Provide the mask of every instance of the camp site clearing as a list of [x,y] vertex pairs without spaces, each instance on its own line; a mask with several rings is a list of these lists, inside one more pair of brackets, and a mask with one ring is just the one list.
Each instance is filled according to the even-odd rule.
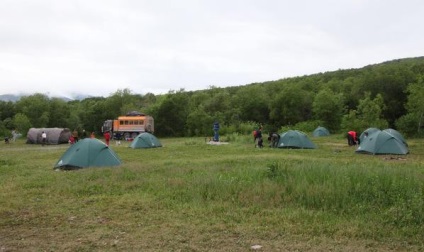
[[[108,155],[118,158],[121,164],[68,170],[54,168],[70,148],[69,144],[46,145],[28,144],[21,138],[16,143],[0,144],[0,251],[258,251],[424,251],[424,141],[420,139],[407,139],[409,153],[404,155],[385,155],[356,153],[358,146],[348,146],[344,135],[315,136],[307,136],[316,148],[269,148],[266,139],[263,148],[256,148],[251,136],[221,136],[221,141],[229,144],[214,145],[206,143],[204,138],[159,138],[161,148],[130,148],[131,142],[123,141],[120,145],[111,140]],[[105,151],[103,145],[98,145],[101,153]]]

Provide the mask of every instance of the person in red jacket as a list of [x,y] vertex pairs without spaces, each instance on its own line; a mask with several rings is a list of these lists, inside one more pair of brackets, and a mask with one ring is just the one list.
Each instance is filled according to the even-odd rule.
[[357,132],[353,131],[349,131],[347,134],[348,145],[351,146],[359,144],[358,136]]
[[106,145],[109,146],[110,138],[111,136],[109,131],[106,131],[104,134],[105,142],[106,140]]
[[75,143],[75,140],[73,135],[71,135],[68,142],[70,143],[68,144],[72,144],[71,145]]

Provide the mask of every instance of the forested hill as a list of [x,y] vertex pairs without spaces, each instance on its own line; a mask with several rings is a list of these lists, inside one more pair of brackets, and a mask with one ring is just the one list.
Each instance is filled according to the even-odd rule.
[[[367,97],[374,98],[380,93],[384,102],[382,109],[383,118],[387,120],[392,127],[398,118],[406,113],[407,89],[408,84],[416,82],[424,73],[424,57],[418,57],[388,61],[380,64],[376,64],[357,69],[351,69],[334,71],[293,78],[286,79],[258,84],[268,90],[272,91],[275,95],[272,100],[288,98],[288,94],[283,94],[282,90],[285,91],[293,92],[297,89],[305,94],[305,96],[310,97],[309,101],[313,101],[316,96],[320,91],[329,90],[336,94],[342,94],[347,111],[356,109],[362,99]],[[309,120],[311,115],[305,113],[302,120]],[[311,108],[309,103],[305,101],[305,108]],[[295,90],[291,90],[296,86]],[[295,103],[293,97],[292,102]]]
[[[369,126],[382,127],[402,128],[409,134],[418,130],[418,118],[408,113],[407,105],[408,95],[407,89],[409,84],[418,83],[419,87],[424,85],[422,78],[424,74],[424,57],[416,57],[389,61],[356,69],[348,69],[283,79],[261,83],[255,83],[238,87],[216,88],[188,93],[175,94],[175,100],[179,96],[188,96],[190,101],[187,105],[193,109],[189,114],[209,116],[214,115],[222,121],[234,123],[234,120],[260,122],[278,129],[282,126],[289,126],[293,128],[303,128],[307,130],[314,127],[318,124],[324,125],[334,131],[338,132],[342,130],[353,129],[360,131]],[[409,124],[409,130],[406,129],[404,124]]]
[[221,133],[225,134],[234,132],[249,133],[259,124],[263,125],[266,132],[273,130],[281,132],[289,127],[309,132],[319,125],[327,127],[333,133],[354,130],[360,132],[369,127],[388,128],[395,128],[405,134],[420,136],[424,110],[424,57],[416,57],[389,61],[356,69],[347,69],[232,87],[220,88],[214,87],[204,90],[193,91],[177,90],[163,95],[145,94],[134,94],[128,89],[120,90],[108,97],[95,97],[73,101],[65,101],[39,94],[23,97],[19,101],[13,102],[0,101],[0,131],[6,132],[15,127],[21,128],[22,133],[30,127],[64,127],[94,131],[99,131],[104,120],[114,118],[129,111],[141,111],[155,117],[155,133],[159,136],[211,136],[213,122],[218,121],[221,125]]

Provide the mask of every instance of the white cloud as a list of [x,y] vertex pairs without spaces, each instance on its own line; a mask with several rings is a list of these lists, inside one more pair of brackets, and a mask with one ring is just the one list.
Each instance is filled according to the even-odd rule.
[[46,90],[52,94],[82,93],[107,96],[119,89],[129,88],[136,93],[161,93],[182,88],[189,90],[205,89],[212,85],[217,86],[240,85],[345,68],[354,68],[398,58],[422,56],[424,36],[420,31],[424,18],[421,13],[424,3],[417,0],[396,1],[366,0],[284,1],[273,0],[257,1],[250,0],[240,1],[199,1],[187,0],[179,1],[91,0],[52,1],[46,0],[33,1],[5,0],[0,11],[0,93],[39,92]]

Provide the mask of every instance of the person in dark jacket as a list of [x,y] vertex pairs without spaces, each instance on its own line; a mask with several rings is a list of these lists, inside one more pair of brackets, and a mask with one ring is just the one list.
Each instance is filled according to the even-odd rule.
[[256,133],[256,137],[257,143],[255,143],[255,147],[258,146],[256,147],[262,148],[263,146],[262,132],[262,128],[259,128]]
[[79,134],[77,130],[75,129],[72,133],[72,135],[74,139],[74,141],[75,143],[79,141]]
[[279,141],[280,137],[278,133],[274,132],[270,132],[269,135],[268,140],[270,143],[269,147],[270,146],[272,148],[277,148],[278,146]]

